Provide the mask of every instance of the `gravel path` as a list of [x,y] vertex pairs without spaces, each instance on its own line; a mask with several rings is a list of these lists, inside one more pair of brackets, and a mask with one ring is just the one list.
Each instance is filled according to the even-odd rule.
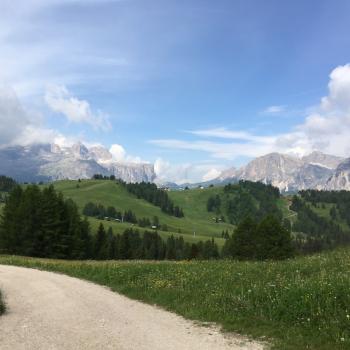
[[83,349],[146,350],[219,350],[235,349],[256,350],[264,348],[259,344],[250,342],[239,336],[227,335],[222,335],[216,328],[199,326],[192,322],[159,308],[128,299],[103,287],[85,281],[59,274],[18,267],[0,265],[0,288],[4,294],[7,307],[7,313],[0,317],[0,350],[64,350],[68,349],[77,350]]

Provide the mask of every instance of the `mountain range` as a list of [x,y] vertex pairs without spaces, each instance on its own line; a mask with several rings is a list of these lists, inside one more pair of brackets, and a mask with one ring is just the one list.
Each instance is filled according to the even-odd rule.
[[[147,163],[128,163],[115,161],[111,153],[102,146],[96,146],[88,147],[81,143],[77,143],[69,147],[61,147],[56,144],[40,144],[28,146],[13,146],[0,149],[0,174],[10,176],[21,182],[27,182],[50,181],[66,179],[85,179],[90,178],[95,174],[101,174],[107,176],[114,176],[127,182],[155,182],[160,185],[155,173],[153,164]],[[222,172],[219,177],[208,182],[197,184],[184,184],[180,186],[172,183],[162,184],[173,189],[187,186],[194,187],[199,185],[220,184],[242,180],[259,181],[265,183],[269,183],[278,188],[283,192],[293,192],[305,189],[350,190],[350,158],[344,158],[315,151],[305,157],[298,157],[286,154],[276,153],[271,153],[254,159],[241,168],[231,168]]]
[[259,181],[265,183],[269,183],[278,188],[283,192],[293,192],[305,189],[350,190],[350,159],[345,159],[337,156],[329,155],[316,151],[304,157],[298,157],[285,154],[275,153],[271,153],[257,158],[251,161],[246,165],[238,169],[232,168],[222,172],[215,182],[236,182],[240,180]]
[[27,146],[16,146],[0,149],[0,173],[11,177],[20,182],[27,182],[50,181],[66,179],[85,179],[90,178],[95,174],[101,174],[105,176],[115,175],[118,178],[128,182],[153,182],[155,178],[154,165],[146,163],[141,164],[131,163],[122,163],[114,161],[111,153],[105,148],[101,146],[97,146],[88,148],[83,143],[77,143],[70,147],[61,147],[56,144],[42,144]]

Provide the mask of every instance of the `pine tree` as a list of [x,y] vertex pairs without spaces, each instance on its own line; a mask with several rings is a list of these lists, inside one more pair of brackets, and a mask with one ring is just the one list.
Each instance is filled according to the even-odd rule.
[[0,237],[0,243],[1,251],[5,253],[9,253],[20,254],[22,244],[21,239],[21,219],[19,215],[19,209],[23,194],[23,190],[20,186],[16,186],[8,197],[1,216]]
[[337,212],[335,206],[332,206],[331,210],[330,208],[330,215],[333,220],[336,220],[337,218]]
[[239,259],[254,259],[256,255],[256,243],[256,225],[254,221],[250,217],[246,217],[237,227],[232,237],[226,240],[223,249],[223,255],[227,257],[233,257]]
[[257,232],[256,237],[256,258],[260,260],[269,259],[285,259],[293,256],[293,249],[292,245],[291,234],[285,228],[281,226],[279,222],[274,216],[268,216],[262,220],[258,226],[256,232]]
[[176,254],[175,239],[173,235],[167,239],[166,248],[166,259],[171,260],[175,260],[176,258]]
[[108,251],[108,259],[115,259],[117,255],[117,241],[115,236],[111,227],[110,226],[107,232]]
[[62,194],[56,192],[52,185],[41,190],[37,185],[30,185],[24,190],[17,186],[9,195],[3,211],[0,227],[0,249],[10,253],[33,256],[57,258],[84,258],[90,256],[89,248],[90,236],[88,224],[86,220],[82,221],[78,212],[76,205],[70,200],[64,201]]
[[95,258],[99,260],[104,260],[108,258],[108,248],[107,235],[103,224],[101,222],[100,224],[97,233],[95,241],[95,245],[94,254]]

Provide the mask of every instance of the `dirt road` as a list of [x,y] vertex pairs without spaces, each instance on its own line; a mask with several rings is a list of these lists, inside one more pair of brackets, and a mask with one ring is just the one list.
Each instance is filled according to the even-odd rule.
[[4,293],[7,306],[7,313],[0,317],[0,350],[7,350],[71,350],[89,349],[138,350],[217,350],[239,349],[252,350],[262,349],[261,345],[248,341],[241,337],[222,335],[217,329],[199,326],[176,315],[152,306],[128,299],[101,286],[63,275],[31,269],[0,265],[0,288]]

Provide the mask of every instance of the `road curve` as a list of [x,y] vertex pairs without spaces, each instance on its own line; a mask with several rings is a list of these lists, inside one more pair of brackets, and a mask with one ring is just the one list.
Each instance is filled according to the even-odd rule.
[[0,265],[0,288],[4,293],[7,310],[6,314],[0,317],[0,350],[86,350],[90,349],[137,350],[249,350],[259,350],[263,348],[260,344],[248,341],[242,337],[231,335],[224,335],[215,328],[200,326],[179,316],[156,307],[132,300],[113,292],[106,288],[85,281],[59,274],[31,269]]

